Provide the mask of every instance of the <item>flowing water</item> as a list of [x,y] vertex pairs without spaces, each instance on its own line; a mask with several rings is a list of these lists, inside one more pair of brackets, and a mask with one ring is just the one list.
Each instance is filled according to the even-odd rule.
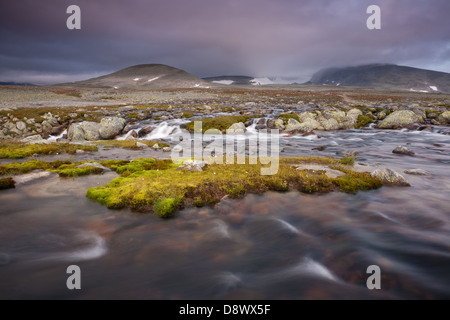
[[[361,168],[386,167],[401,172],[413,186],[405,188],[384,187],[377,190],[352,195],[336,192],[324,195],[309,195],[296,192],[249,195],[239,200],[224,200],[215,208],[190,208],[177,213],[176,219],[161,220],[149,215],[136,214],[126,210],[112,211],[84,197],[87,188],[106,183],[115,177],[115,173],[65,180],[54,176],[32,183],[20,185],[14,190],[3,191],[0,196],[0,298],[50,298],[73,299],[102,298],[179,299],[303,299],[450,298],[450,136],[438,133],[446,128],[435,128],[434,132],[361,130],[320,133],[324,136],[281,137],[282,156],[342,156],[345,152],[358,151]],[[66,288],[66,267],[76,263],[81,269],[82,291],[71,291]],[[381,290],[367,290],[367,268],[377,264],[381,270]],[[165,123],[153,134],[161,139],[177,130],[175,123]],[[406,145],[417,154],[413,157],[393,154],[392,150],[398,145]],[[415,176],[403,174],[405,169],[422,168],[430,173],[426,176]],[[249,139],[256,133],[250,130]]]

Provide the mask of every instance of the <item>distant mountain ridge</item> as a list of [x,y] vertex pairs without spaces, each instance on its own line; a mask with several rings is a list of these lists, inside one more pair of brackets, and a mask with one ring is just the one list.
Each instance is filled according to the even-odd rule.
[[344,86],[370,87],[389,90],[404,90],[416,92],[443,92],[450,93],[450,74],[447,73],[391,64],[372,64],[352,67],[332,68],[322,70],[313,75],[310,81],[305,84]]
[[150,89],[154,88],[158,89],[167,88],[205,88],[209,86],[209,83],[183,70],[165,65],[159,64],[144,64],[126,68],[110,74],[82,81],[71,83],[71,85],[80,86],[92,86],[107,87],[119,89],[128,89],[132,88],[139,89]]

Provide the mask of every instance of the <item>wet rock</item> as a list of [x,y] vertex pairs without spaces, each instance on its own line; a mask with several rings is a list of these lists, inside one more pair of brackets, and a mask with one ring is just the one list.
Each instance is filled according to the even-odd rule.
[[232,124],[227,130],[226,133],[231,135],[236,134],[244,134],[246,131],[245,124],[241,122],[240,122]]
[[245,121],[244,125],[246,126],[244,127],[248,127],[252,125],[253,123],[253,119],[247,119],[249,120]]
[[35,170],[33,172],[15,177],[14,179],[16,182],[16,186],[17,186],[37,181],[43,179],[48,178],[52,176],[56,176],[58,174],[50,172],[41,170]]
[[148,145],[144,143],[138,142],[136,143],[136,147],[143,149],[149,148],[148,147]]
[[257,121],[257,125],[265,125],[266,123],[266,119],[262,119],[264,118],[260,119]]
[[345,175],[345,173],[341,171],[332,169],[326,166],[320,165],[304,164],[296,167],[297,170],[307,170],[320,171],[324,171],[326,175],[330,178],[337,178]]
[[[289,132],[290,131],[302,131],[300,130],[304,128],[304,126],[302,127],[300,123],[297,120],[293,119],[289,118],[291,119],[288,119],[285,129],[285,130]],[[305,131],[309,131],[307,128]]]
[[57,127],[53,127],[50,131],[50,134],[53,135],[57,135],[61,134],[64,130],[64,127],[62,126],[55,126]]
[[417,131],[425,131],[432,132],[433,128],[433,126],[429,125],[422,125],[424,126],[419,126],[421,127],[417,128]]
[[390,169],[377,169],[371,173],[371,176],[376,178],[382,181],[384,184],[394,186],[410,186],[410,185],[404,177],[398,173]]
[[26,123],[22,121],[20,121],[16,123],[16,128],[21,131],[24,131],[26,128]]
[[93,141],[100,140],[101,137],[99,132],[100,124],[95,122],[83,121],[84,122],[72,124],[68,130],[68,139],[74,141],[82,141],[86,140],[89,141]]
[[112,170],[96,162],[92,162],[94,163],[85,163],[76,167],[77,168],[82,168],[91,167],[98,168],[103,170],[103,172],[108,172]]
[[413,151],[404,146],[397,146],[392,152],[392,153],[397,154],[405,155],[409,155],[411,156],[415,154]]
[[159,150],[160,148],[161,147],[157,144],[159,143],[155,143],[152,147],[154,150]]
[[404,128],[409,126],[415,123],[424,123],[424,118],[409,110],[399,110],[401,111],[396,111],[391,114],[385,118],[382,122],[377,125],[377,128],[382,129],[393,129]]
[[183,165],[180,166],[175,170],[179,171],[184,170],[194,172],[200,172],[204,170],[202,168],[207,164],[203,161],[193,160],[187,160],[185,161],[184,161]]
[[163,152],[171,152],[171,148],[169,147],[164,147],[163,150]]
[[35,144],[45,144],[50,143],[47,140],[43,139],[41,135],[34,135],[25,138],[21,140],[21,142]]
[[104,139],[111,139],[118,135],[122,131],[125,126],[126,122],[125,119],[117,117],[106,117],[101,120],[100,124],[99,133],[101,138]]
[[263,124],[259,124],[261,125],[258,125],[254,128],[257,130],[262,130],[267,129],[267,126]]
[[323,122],[322,121],[322,125],[324,129],[324,130],[329,131],[337,130],[341,127],[340,126],[337,120],[333,118],[327,120]]
[[134,130],[129,134],[129,138],[130,137],[137,139],[139,137],[138,133]]
[[76,150],[76,154],[83,154],[86,152],[84,150],[78,149]]
[[139,137],[143,137],[152,132],[153,131],[153,127],[151,126],[147,126],[143,128],[139,131]]
[[450,124],[450,111],[445,111],[447,112],[443,112],[437,119],[437,121],[441,124]]
[[421,169],[409,169],[404,171],[405,174],[413,175],[426,176],[431,174],[425,170]]

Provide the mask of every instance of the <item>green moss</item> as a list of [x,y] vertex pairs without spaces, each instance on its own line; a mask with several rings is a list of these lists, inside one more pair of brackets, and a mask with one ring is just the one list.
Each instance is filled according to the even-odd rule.
[[171,198],[158,199],[155,203],[153,209],[156,215],[162,218],[168,218],[172,216],[175,211],[176,211],[180,204],[180,199],[176,197],[169,197]]
[[193,116],[193,114],[191,113],[183,113],[181,117],[184,118],[192,118]]
[[345,165],[348,165],[353,166],[356,160],[357,154],[356,152],[348,152],[350,153],[346,153],[342,159],[338,160],[338,162],[337,163]]
[[35,144],[16,143],[6,142],[0,142],[0,158],[15,159],[23,158],[37,154],[43,154],[47,155],[52,154],[59,154],[64,153],[75,154],[76,150],[93,151],[98,151],[98,148],[96,146],[88,145],[77,145],[66,143]]
[[288,121],[288,119],[293,119],[298,121],[299,123],[300,121],[299,116],[296,114],[281,114],[277,117],[283,119],[286,121]]
[[[202,133],[204,133],[210,129],[216,129],[222,132],[226,132],[229,127],[235,123],[239,122],[243,123],[252,117],[248,116],[220,116],[222,117],[210,118],[204,118],[200,120],[195,121],[202,121]],[[194,131],[194,121],[190,121],[186,126],[187,130]]]
[[357,120],[357,124],[356,124],[355,128],[358,129],[365,126],[370,123],[372,122],[372,118],[367,116],[361,115],[359,115]]
[[15,182],[12,178],[8,177],[9,178],[0,178],[0,190],[3,190],[8,189],[15,188]]
[[426,110],[425,113],[428,118],[429,113],[430,114],[434,114],[439,115],[443,112],[435,110]]
[[335,179],[327,177],[323,171],[303,170],[297,170],[294,165],[307,162],[327,164],[337,166],[340,161],[330,158],[290,158],[280,159],[279,170],[274,176],[262,176],[260,171],[263,166],[259,164],[255,165],[227,165],[213,164],[209,165],[201,172],[193,172],[182,170],[177,171],[175,165],[164,164],[155,170],[158,162],[151,159],[138,159],[116,169],[118,173],[122,173],[122,177],[116,178],[105,186],[89,189],[86,195],[90,198],[104,204],[110,208],[120,208],[129,207],[138,211],[153,212],[163,216],[170,215],[178,208],[188,205],[203,206],[216,204],[226,195],[232,198],[239,198],[248,193],[262,193],[268,191],[280,191],[297,190],[308,193],[318,193],[329,192],[337,187],[345,192],[353,192],[379,187],[379,181],[374,182],[370,175],[359,174],[344,168],[347,178]]
[[60,177],[73,177],[84,176],[94,174],[103,174],[103,169],[94,167],[85,167],[83,168],[73,168],[60,170],[56,170],[54,171],[58,173]]
[[21,163],[13,163],[5,165],[0,165],[0,175],[9,175],[24,174],[38,169],[47,170],[53,170],[57,169],[63,165],[67,165],[72,163],[69,161],[58,161],[60,160],[52,162],[36,161],[29,161]]
[[379,188],[383,185],[381,181],[371,176],[369,173],[365,172],[362,173],[356,172],[347,171],[347,174],[341,177],[335,178],[332,180],[333,184],[337,186],[341,191],[349,193],[355,193],[360,190],[370,190]]
[[133,173],[142,171],[153,170],[166,170],[171,167],[175,166],[171,160],[158,160],[152,159],[140,158],[132,161],[123,165],[115,167],[115,170],[112,165],[110,168],[123,176],[127,176]]

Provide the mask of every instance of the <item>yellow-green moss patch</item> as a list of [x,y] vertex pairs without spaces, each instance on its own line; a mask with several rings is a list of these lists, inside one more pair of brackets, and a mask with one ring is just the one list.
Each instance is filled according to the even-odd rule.
[[[193,205],[197,206],[214,205],[227,195],[233,198],[243,197],[246,193],[263,193],[267,191],[281,191],[296,190],[307,193],[322,193],[332,191],[336,189],[350,193],[355,193],[360,190],[367,190],[379,188],[382,182],[373,178],[368,174],[358,173],[342,167],[337,160],[326,158],[322,159],[318,158],[289,158],[280,160],[279,171],[273,176],[264,176],[260,175],[262,164],[252,165],[247,164],[239,165],[214,164],[204,167],[202,172],[195,172],[180,170],[174,165],[168,165],[157,170],[153,168],[145,169],[145,164],[154,165],[150,159],[140,160],[135,164],[131,163],[118,168],[117,172],[127,173],[126,175],[115,179],[103,187],[90,188],[86,196],[103,204],[110,208],[123,208],[127,207],[140,211],[156,213],[160,216],[165,217],[171,216],[175,210],[187,206]],[[297,170],[294,165],[310,161],[333,165],[345,172],[345,176],[338,178],[329,178],[323,171]]]
[[[204,118],[200,120],[195,121],[202,121],[202,133],[204,133],[210,129],[216,129],[225,132],[229,127],[235,123],[241,122],[243,123],[247,121],[247,120],[251,118],[250,116],[222,116],[214,118]],[[186,126],[187,130],[194,131],[194,121],[190,121]]]
[[98,151],[98,148],[96,146],[88,145],[78,145],[66,143],[35,144],[29,144],[14,142],[16,143],[8,142],[0,142],[0,158],[13,159],[18,159],[23,158],[37,154],[46,154],[44,155],[67,153],[71,154],[75,154],[76,150],[91,151]]

